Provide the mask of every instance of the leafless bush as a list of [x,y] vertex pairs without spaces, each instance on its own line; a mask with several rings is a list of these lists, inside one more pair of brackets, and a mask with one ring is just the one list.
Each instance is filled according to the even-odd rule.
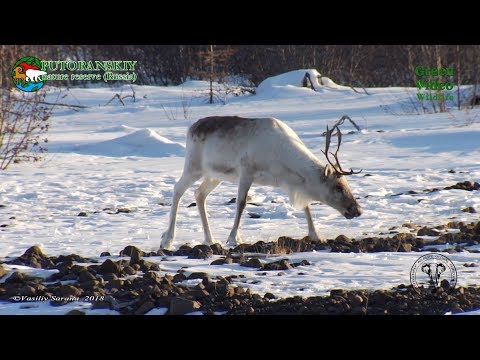
[[[182,114],[185,121],[190,117],[191,113],[191,107],[194,97],[195,96],[188,95],[182,91],[181,99],[179,103],[173,104],[169,106],[161,106],[168,120],[177,120]],[[180,106],[175,105],[179,104]]]
[[43,103],[46,93],[23,93],[15,90],[1,89],[0,108],[0,170],[6,170],[12,163],[16,163],[28,161],[36,162],[42,159],[42,155],[46,150],[45,145],[47,142],[46,134],[49,128],[49,119],[52,106]]
[[103,106],[106,106],[110,104],[114,99],[118,99],[120,103],[124,106],[125,106],[125,102],[123,100],[127,98],[132,98],[132,99],[135,104],[136,100],[136,93],[133,87],[134,86],[130,86],[132,93],[131,95],[124,95],[122,96],[123,91],[123,87],[121,90],[119,95],[119,93],[117,93]]
[[19,46],[0,45],[0,98],[0,170],[5,170],[12,164],[23,162],[35,162],[42,159],[42,155],[46,150],[45,145],[47,141],[46,135],[48,131],[50,113],[58,99],[51,103],[45,101],[47,91],[43,89],[38,92],[28,93],[16,89],[11,78],[11,67],[18,59],[23,51]]

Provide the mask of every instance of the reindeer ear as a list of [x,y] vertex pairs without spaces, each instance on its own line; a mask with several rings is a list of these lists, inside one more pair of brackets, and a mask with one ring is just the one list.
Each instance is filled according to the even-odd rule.
[[335,173],[335,169],[329,164],[326,164],[325,168],[324,169],[324,175],[325,177],[329,177],[331,175]]

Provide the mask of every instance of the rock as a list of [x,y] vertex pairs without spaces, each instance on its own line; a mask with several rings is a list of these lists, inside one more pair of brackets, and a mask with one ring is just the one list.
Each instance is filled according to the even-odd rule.
[[210,245],[210,247],[214,255],[225,255],[229,252],[227,250],[223,249],[221,245],[219,243],[215,243],[215,244]]
[[41,258],[47,257],[46,256],[41,249],[37,246],[32,246],[25,251],[22,256],[37,256]]
[[188,256],[189,259],[206,259],[212,256],[213,252],[210,246],[206,245],[198,245],[193,248]]
[[7,275],[8,272],[6,271],[4,267],[0,264],[0,279],[6,275]]
[[338,296],[343,297],[344,297],[348,294],[347,293],[345,290],[341,289],[332,289],[330,292],[330,297]]
[[464,311],[458,303],[454,303],[451,308],[451,312],[454,314],[461,313],[465,312]]
[[445,190],[456,189],[469,191],[478,190],[480,189],[480,184],[477,182],[467,181],[463,181],[465,182],[458,182],[457,184],[450,186],[444,188]]
[[78,275],[79,273],[84,271],[88,271],[86,267],[76,264],[70,268],[70,272],[71,272]]
[[428,243],[430,245],[439,245],[444,244],[451,243],[455,241],[455,235],[451,233],[447,233],[440,235],[437,239]]
[[245,289],[242,286],[238,286],[232,289],[234,289],[234,294],[239,295],[241,295],[245,293]]
[[152,271],[149,271],[144,274],[143,279],[150,283],[151,284],[159,284],[163,281],[162,280],[161,276],[157,273]]
[[187,279],[189,280],[196,279],[200,279],[209,278],[209,275],[207,273],[203,272],[194,272],[190,274]]
[[[291,263],[292,267],[305,266],[313,265],[309,262],[310,261],[304,259],[300,262],[296,263]],[[300,274],[303,275],[307,275],[303,273],[299,273],[300,276]]]
[[364,301],[363,297],[358,294],[356,294],[351,292],[349,293],[348,294],[348,298],[353,308],[354,307],[358,307],[362,305]]
[[199,299],[201,300],[208,297],[210,295],[208,291],[204,290],[197,289],[195,290],[191,290],[189,293],[189,295],[193,296],[195,299]]
[[229,204],[235,204],[236,202],[236,197],[232,198],[231,198],[228,203]]
[[142,303],[138,309],[136,311],[135,309],[134,315],[142,315],[150,311],[155,308],[155,303],[151,301],[145,301],[147,302]]
[[405,243],[401,243],[398,249],[398,252],[408,252],[412,251],[412,246],[413,248],[412,244]]
[[114,279],[116,280],[110,280],[105,286],[105,288],[110,289],[121,289],[124,284],[124,281],[119,279]]
[[347,243],[351,243],[351,238],[350,240],[347,236],[343,235],[340,235],[335,238],[335,242]]
[[210,265],[222,265],[226,264],[226,258],[219,258],[221,259],[217,259],[210,263]]
[[103,297],[103,300],[95,301],[92,302],[92,309],[110,309],[112,310],[117,309],[118,302],[112,296],[108,295]]
[[84,282],[94,280],[97,278],[87,270],[86,269],[84,270],[79,272],[78,274],[78,278],[79,282]]
[[100,284],[101,283],[97,280],[86,280],[88,281],[81,282],[79,285],[79,287],[85,291],[97,291]]
[[130,266],[127,266],[123,268],[123,272],[124,270],[125,274],[130,275],[134,275],[136,274],[136,270],[134,269]]
[[196,202],[193,202],[187,206],[187,208],[194,207],[196,207]]
[[[150,262],[143,259],[140,259],[137,264],[140,265],[140,269],[144,272],[151,271],[159,271],[161,270],[159,265],[155,263]],[[136,265],[135,263],[134,265]],[[133,265],[132,266],[133,268]]]
[[439,232],[438,230],[425,227],[422,228],[417,231],[417,236],[439,236]]
[[444,289],[444,290],[449,289],[450,285],[449,281],[445,279],[440,282],[440,287]]
[[147,255],[142,250],[137,247],[131,245],[127,246],[121,251],[120,251],[119,257],[120,256],[128,256],[131,258],[130,263],[130,265],[138,262],[139,261],[141,257]]
[[331,251],[334,252],[338,252],[342,253],[351,252],[352,244],[352,243],[345,241],[328,240],[328,243],[331,248]]
[[70,254],[68,255],[61,255],[56,258],[54,262],[56,264],[63,262],[69,262],[73,263],[74,262],[85,263],[90,262],[94,262],[87,258],[85,258],[76,254]]
[[102,252],[100,255],[100,257],[104,257],[111,256],[110,252]]
[[36,289],[32,286],[29,285],[25,285],[20,288],[18,292],[18,295],[25,296],[35,296],[36,294]]
[[103,278],[106,282],[107,281],[117,280],[118,278],[118,276],[116,274],[112,273],[108,273],[104,275],[103,274]]
[[190,300],[180,297],[176,297],[171,299],[168,313],[170,315],[183,315],[192,312],[196,311],[201,308],[201,304],[200,303],[196,301]]
[[477,213],[476,209],[472,208],[474,207],[469,206],[469,207],[462,208],[461,210],[462,212],[471,213]]
[[393,236],[392,239],[401,242],[414,242],[416,238],[415,236],[409,233],[400,233]]
[[181,282],[186,280],[188,278],[182,273],[178,273],[173,276],[173,282],[176,283]]
[[83,294],[82,290],[74,286],[70,285],[62,285],[55,289],[55,293],[59,296],[64,297],[79,297]]
[[251,218],[261,218],[261,215],[256,213],[248,212],[248,216]]
[[131,211],[130,209],[126,208],[117,208],[116,214],[123,213],[130,213]]
[[82,311],[77,309],[74,309],[69,311],[64,315],[86,315],[86,313]]
[[192,248],[190,246],[186,245],[182,245],[178,250],[173,253],[174,256],[187,256],[192,252]]
[[122,270],[120,265],[110,259],[107,259],[99,266],[98,271],[101,274],[105,274],[112,273],[118,276],[122,276]]
[[24,254],[17,258],[7,263],[11,264],[24,265],[36,268],[41,268],[50,269],[55,267],[55,265],[51,259],[46,256],[38,246],[33,246],[26,250]]
[[480,235],[480,221],[478,222],[474,225],[472,230],[473,232],[474,233]]
[[12,275],[5,280],[5,283],[10,283],[8,284],[17,283],[23,283],[27,281],[37,281],[40,279],[28,275],[18,271],[15,271]]
[[82,217],[87,217],[88,216],[87,213],[82,211],[83,212],[79,212],[77,216]]
[[269,292],[267,292],[266,294],[265,292],[264,299],[270,300],[272,300],[276,299],[276,296],[273,294]]
[[263,263],[259,260],[261,259],[255,258],[250,258],[250,259],[242,264],[241,265],[241,266],[255,268],[260,269],[258,268],[263,268]]
[[273,262],[264,264],[263,266],[263,270],[270,270],[274,271],[283,270],[288,270],[293,268],[291,264],[289,263],[287,259],[284,259]]
[[235,263],[240,264],[240,265],[246,262],[246,258],[242,255],[238,256],[240,257],[236,257],[232,258],[232,262]]
[[463,266],[466,267],[477,267],[478,265],[472,262],[473,263],[464,263]]

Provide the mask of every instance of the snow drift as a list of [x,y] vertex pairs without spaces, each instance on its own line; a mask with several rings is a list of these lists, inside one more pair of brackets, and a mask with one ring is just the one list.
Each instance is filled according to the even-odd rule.
[[163,157],[174,156],[184,156],[185,150],[183,145],[172,141],[166,138],[161,136],[153,130],[148,128],[138,130],[126,135],[110,140],[97,143],[82,145],[75,148],[75,152],[84,154],[119,157],[124,156]]
[[[301,92],[305,94],[318,92],[322,92],[327,89],[335,89],[353,91],[350,87],[339,85],[329,78],[327,77],[322,77],[320,73],[315,69],[299,69],[271,77],[266,79],[260,83],[256,90],[256,94],[269,97],[277,97],[289,94],[295,95]],[[306,77],[309,77],[310,82],[305,83]],[[314,91],[311,88],[313,85]]]

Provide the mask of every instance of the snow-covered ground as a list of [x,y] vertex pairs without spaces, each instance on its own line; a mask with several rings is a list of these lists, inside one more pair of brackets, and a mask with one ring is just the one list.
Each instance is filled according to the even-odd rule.
[[[331,238],[341,234],[356,238],[388,232],[391,227],[409,223],[417,225],[438,225],[453,221],[478,221],[479,215],[460,211],[468,205],[480,211],[480,195],[478,191],[446,190],[423,194],[424,189],[441,188],[466,180],[478,181],[480,177],[480,109],[452,111],[447,113],[417,114],[413,105],[416,89],[394,88],[367,89],[367,93],[340,86],[323,86],[318,92],[276,82],[271,87],[263,86],[258,95],[246,95],[229,98],[226,104],[209,105],[203,93],[207,83],[192,81],[177,87],[134,86],[136,101],[126,97],[124,106],[115,100],[104,106],[120,89],[98,88],[69,90],[62,102],[89,106],[78,111],[60,107],[54,112],[49,138],[49,151],[43,163],[16,165],[0,175],[0,224],[7,224],[0,230],[0,258],[20,256],[28,247],[38,244],[49,255],[76,253],[93,259],[106,250],[115,255],[127,245],[135,245],[146,251],[157,250],[162,232],[166,229],[173,186],[182,171],[186,130],[196,119],[213,115],[235,115],[247,117],[275,117],[286,122],[315,154],[323,158],[324,139],[320,135],[346,113],[363,129],[356,133],[350,124],[345,124],[340,158],[344,168],[364,169],[362,173],[348,178],[352,191],[365,211],[361,217],[349,221],[331,208],[317,203],[312,206],[314,221],[322,237]],[[409,281],[410,268],[419,253],[398,254],[394,253],[359,254],[307,253],[292,255],[293,259],[307,259],[315,265],[287,271],[285,276],[266,276],[260,283],[247,285],[259,293],[270,291],[280,296],[322,294],[333,288],[385,288]],[[304,237],[308,231],[303,212],[291,207],[285,190],[253,185],[251,190],[252,202],[261,206],[247,205],[246,211],[260,214],[260,218],[243,217],[241,232],[244,242],[271,241],[281,236]],[[233,222],[235,206],[227,202],[236,195],[236,184],[223,183],[209,197],[208,204],[213,236],[224,245]],[[187,243],[193,245],[203,243],[203,232],[196,207],[186,208],[194,200],[192,187],[185,193],[179,213],[175,246]],[[50,307],[19,310],[19,304],[0,304],[0,313],[50,313]],[[480,254],[459,253],[450,256],[459,270],[467,262],[480,263]],[[459,284],[479,284],[479,267],[459,272]],[[171,264],[173,273],[176,266],[205,267],[211,261],[179,260]],[[207,269],[214,274],[233,271],[256,273],[247,269],[229,265]],[[114,214],[117,208],[128,208],[132,212]],[[392,196],[411,190],[420,194]],[[131,93],[130,87],[123,87],[123,96]],[[87,217],[78,217],[79,212],[87,212]],[[168,269],[168,262],[162,262],[162,267]],[[324,84],[335,84],[325,78]],[[62,314],[69,310],[61,306]]]

